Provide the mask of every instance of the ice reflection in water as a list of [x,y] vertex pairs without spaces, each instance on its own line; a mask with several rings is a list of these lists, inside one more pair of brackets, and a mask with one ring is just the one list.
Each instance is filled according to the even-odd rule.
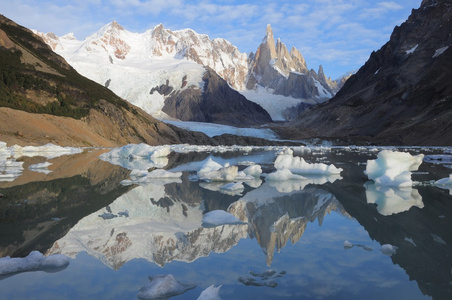
[[[81,217],[64,236],[59,235],[48,253],[61,253],[76,258],[65,273],[74,278],[78,262],[91,261],[86,272],[88,288],[95,281],[96,287],[84,289],[88,298],[99,297],[98,290],[108,294],[109,288],[104,283],[116,282],[135,287],[125,298],[135,298],[144,278],[164,273],[171,273],[182,282],[197,282],[199,286],[183,295],[187,299],[194,299],[211,284],[223,285],[219,294],[225,299],[229,296],[235,299],[254,297],[273,299],[288,295],[292,298],[364,297],[370,293],[379,297],[397,297],[402,292],[411,299],[421,298],[423,294],[442,298],[450,296],[451,264],[449,256],[452,238],[450,234],[452,210],[449,193],[428,184],[417,186],[409,191],[363,184],[368,180],[362,173],[367,159],[376,157],[377,152],[360,149],[337,150],[317,149],[313,151],[303,149],[302,154],[308,162],[331,161],[345,170],[339,177],[309,177],[305,180],[293,181],[267,181],[262,178],[251,184],[245,182],[239,193],[225,193],[224,182],[219,185],[189,180],[209,157],[189,154],[190,160],[180,156],[181,162],[169,157],[167,170],[184,172],[181,179],[154,179],[138,186],[120,187],[123,195],[113,197]],[[247,224],[202,228],[202,221],[204,214],[215,209],[228,211]],[[223,164],[227,162],[245,168],[239,162],[258,157],[265,173],[273,172],[274,153],[250,153],[244,157],[238,154],[215,157]],[[425,182],[449,176],[441,168],[424,163],[414,180]],[[385,243],[398,248],[389,258],[378,251],[364,251],[360,249],[381,249]],[[280,276],[264,282],[252,274],[265,274],[268,265]],[[99,186],[105,189],[109,184],[118,187],[120,181],[127,178],[127,174],[111,182],[98,180]],[[58,282],[67,289],[80,290],[80,286],[68,284],[61,274]],[[106,270],[79,252],[88,253],[109,267]],[[355,247],[343,250],[344,240],[350,239]],[[0,281],[2,291],[8,291],[8,281]],[[118,215],[111,219],[98,217],[106,213]],[[40,284],[55,290],[51,282]],[[10,198],[12,193],[0,190]],[[252,282],[258,282],[261,287],[257,288]],[[128,217],[119,213],[127,211]],[[98,274],[90,279],[90,273]]]

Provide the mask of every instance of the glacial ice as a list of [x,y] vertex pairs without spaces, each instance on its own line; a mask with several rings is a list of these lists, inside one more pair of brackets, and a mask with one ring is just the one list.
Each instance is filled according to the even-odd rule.
[[202,226],[207,228],[225,225],[236,225],[245,224],[247,223],[243,222],[237,218],[233,215],[225,211],[221,210],[214,210],[205,214],[202,221]]
[[416,171],[422,163],[424,155],[422,154],[413,156],[406,152],[399,152],[387,150],[383,150],[377,154],[377,159],[373,160],[368,160],[365,172],[369,179],[373,180],[377,185],[401,187],[410,187],[413,183],[411,179],[411,171]]
[[136,295],[140,299],[154,299],[167,298],[182,294],[191,289],[195,288],[197,285],[189,284],[185,284],[180,282],[175,279],[173,275],[169,274],[167,275],[158,275],[153,277],[149,277],[150,282],[145,285],[139,289],[139,293]]
[[32,251],[27,257],[23,258],[10,258],[9,256],[0,258],[0,275],[5,275],[17,273],[21,272],[36,271],[40,270],[49,272],[56,271],[66,268],[69,264],[69,259],[65,255],[57,254],[46,257],[38,251]]
[[308,163],[301,157],[293,157],[293,150],[289,148],[279,152],[273,166],[278,170],[285,169],[289,169],[292,173],[297,174],[303,175],[308,174],[315,175],[313,174],[322,175],[340,174],[344,170],[341,168],[337,168],[333,165],[329,165],[321,163]]
[[216,286],[212,285],[210,286],[201,292],[200,296],[196,299],[199,300],[221,300],[221,298],[219,295],[219,291],[222,286],[214,287]]
[[377,211],[382,215],[386,216],[407,211],[414,206],[423,209],[424,205],[422,198],[417,189],[413,189],[411,186],[407,187],[387,186],[383,186],[373,183],[365,184],[367,203],[372,203],[377,204]]

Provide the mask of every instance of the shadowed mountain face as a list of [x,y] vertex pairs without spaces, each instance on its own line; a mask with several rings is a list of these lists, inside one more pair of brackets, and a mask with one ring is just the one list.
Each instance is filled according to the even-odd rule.
[[[176,91],[167,96],[164,106],[162,110],[169,115],[183,121],[193,121],[237,125],[241,125],[264,124],[272,121],[270,115],[259,105],[248,100],[238,92],[230,88],[225,80],[216,74],[214,70],[208,68],[202,79],[204,83],[204,87],[203,91],[197,88],[190,88],[180,91]],[[168,90],[171,87],[165,86]]]
[[452,37],[450,33],[452,26],[452,1],[443,1],[427,0],[422,2],[421,7],[413,11],[407,21],[394,29],[390,39],[380,50],[371,54],[369,59],[361,69],[345,83],[344,87],[330,101],[306,111],[289,126],[295,130],[289,132],[294,137],[303,137],[322,136],[328,138],[340,138],[353,142],[366,140],[373,142],[392,144],[437,145],[452,145],[452,68]]

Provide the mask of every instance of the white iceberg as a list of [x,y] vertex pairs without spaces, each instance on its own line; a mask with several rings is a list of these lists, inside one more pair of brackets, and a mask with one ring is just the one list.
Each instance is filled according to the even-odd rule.
[[243,222],[233,215],[225,211],[221,210],[216,210],[208,212],[204,216],[202,222],[202,226],[205,227],[213,227],[225,225],[236,225],[245,224],[247,223]]
[[32,157],[38,156],[42,156],[48,159],[59,157],[64,155],[68,155],[77,154],[83,152],[83,149],[79,148],[67,147],[63,147],[49,143],[45,145],[41,146],[27,146],[23,147],[16,145],[8,148],[11,152],[14,158],[18,158],[23,156]]
[[195,288],[196,286],[192,284],[187,284],[181,283],[175,279],[173,275],[170,274],[166,275],[158,275],[153,277],[149,277],[150,282],[140,289],[137,295],[138,299],[153,299],[168,298],[173,296],[180,295],[191,289]]
[[365,185],[366,189],[366,193],[367,203],[377,204],[377,211],[382,215],[386,216],[403,212],[408,210],[414,206],[419,208],[423,208],[424,206],[421,195],[419,194],[418,190],[411,187],[396,187],[382,186],[373,183]]
[[274,163],[274,167],[278,170],[285,169],[289,169],[292,173],[297,174],[306,175],[304,174],[318,175],[322,175],[339,174],[344,170],[341,168],[337,168],[333,165],[329,165],[321,163],[308,163],[301,157],[294,157],[292,149],[288,148],[280,152],[277,157]]
[[262,169],[260,165],[254,164],[255,165],[251,165],[242,171],[244,172],[243,173],[249,176],[255,177],[256,178],[260,177],[262,173]]
[[238,172],[238,166],[230,166],[228,162],[223,166],[209,158],[209,160],[202,166],[198,172],[198,179],[208,181],[230,182],[234,181],[255,180],[255,178],[261,174],[261,170],[260,166],[253,166],[249,167],[243,171]]
[[373,180],[378,185],[400,187],[410,187],[413,183],[411,179],[411,171],[416,171],[422,163],[424,155],[422,154],[412,156],[411,154],[404,152],[399,152],[387,150],[383,150],[377,154],[377,159],[373,160],[368,160],[365,172],[369,179]]
[[199,300],[221,300],[221,298],[219,295],[219,291],[222,286],[214,287],[216,286],[212,285],[210,286],[201,292],[200,296],[196,299]]
[[17,273],[22,272],[43,270],[49,272],[61,270],[69,265],[69,259],[65,255],[57,254],[46,257],[38,251],[32,251],[27,257],[23,258],[10,258],[9,256],[0,258],[0,275],[5,275]]

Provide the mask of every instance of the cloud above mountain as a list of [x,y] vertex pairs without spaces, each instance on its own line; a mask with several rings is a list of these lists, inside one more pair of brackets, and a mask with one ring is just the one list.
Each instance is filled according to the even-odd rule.
[[4,0],[0,13],[27,27],[45,32],[53,32],[60,36],[73,31],[78,38],[84,38],[98,30],[102,25],[115,20],[130,31],[143,32],[160,23],[174,30],[191,28],[198,32],[207,34],[212,38],[221,37],[230,41],[243,52],[254,51],[261,41],[267,24],[271,23],[275,35],[287,43],[289,47],[294,46],[299,49],[305,57],[313,65],[307,66],[315,69],[322,63],[328,74],[339,75],[353,69],[357,69],[368,57],[371,52],[379,48],[388,40],[394,26],[398,25],[406,19],[412,8],[418,8],[421,0],[383,1],[357,0],[346,1],[342,0],[299,1],[291,0],[277,2],[266,0],[251,2],[232,0],[195,0],[191,1],[173,0],[115,0],[111,1],[101,0],[86,1],[78,0],[66,1],[48,0]]

